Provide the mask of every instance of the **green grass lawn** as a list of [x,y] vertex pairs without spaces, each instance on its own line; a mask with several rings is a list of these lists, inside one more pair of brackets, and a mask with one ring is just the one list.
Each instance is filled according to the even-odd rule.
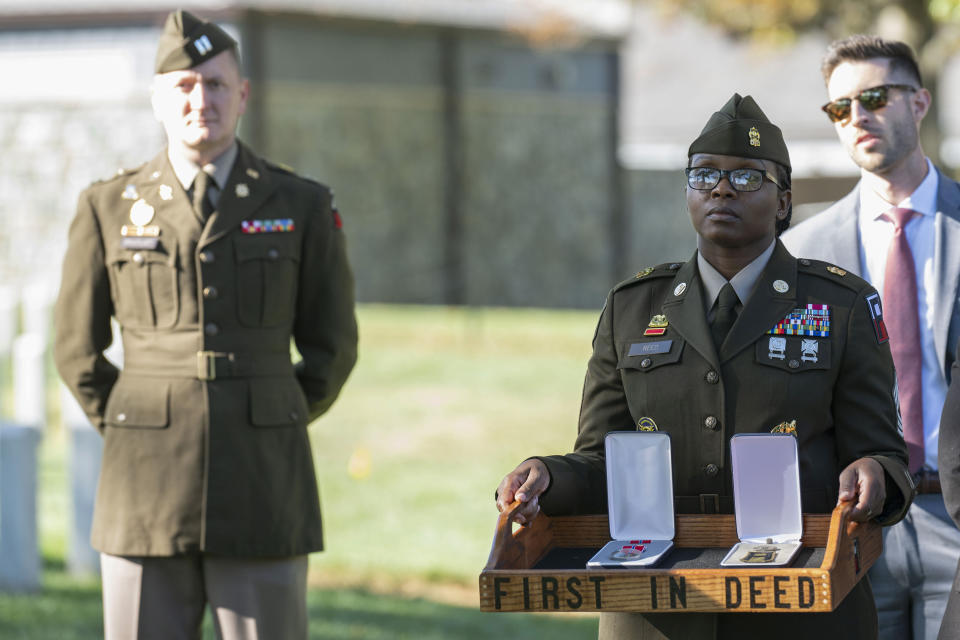
[[[568,452],[575,437],[581,386],[597,312],[420,307],[362,306],[359,311],[361,338],[359,363],[333,409],[310,427],[323,505],[326,552],[312,556],[309,601],[312,638],[551,638],[555,640],[596,637],[596,619],[592,616],[479,613],[477,577],[488,555],[497,514],[492,494],[502,476],[528,455]],[[64,571],[68,509],[63,434],[52,428],[42,446],[40,513],[41,546],[45,560],[43,592],[31,595],[0,595],[0,638],[102,638],[98,581],[68,576]]]

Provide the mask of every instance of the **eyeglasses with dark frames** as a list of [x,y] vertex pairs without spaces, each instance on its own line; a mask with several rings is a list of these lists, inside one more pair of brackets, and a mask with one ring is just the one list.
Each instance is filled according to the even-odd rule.
[[765,178],[781,189],[784,189],[769,171],[751,168],[744,168],[729,170],[724,170],[711,167],[687,167],[685,171],[689,187],[696,190],[710,190],[716,187],[725,175],[733,189],[739,192],[752,192],[760,189]]
[[849,117],[853,99],[858,100],[863,107],[869,111],[875,111],[887,105],[889,100],[889,90],[896,89],[912,92],[919,90],[911,85],[895,84],[885,84],[863,90],[852,98],[843,98],[829,102],[821,107],[832,122],[839,122]]

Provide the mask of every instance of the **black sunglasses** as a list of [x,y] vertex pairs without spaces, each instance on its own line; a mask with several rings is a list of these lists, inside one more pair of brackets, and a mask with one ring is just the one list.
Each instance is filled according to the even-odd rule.
[[908,85],[896,84],[885,84],[863,90],[852,98],[843,98],[827,103],[821,107],[832,122],[838,122],[849,117],[853,98],[858,100],[863,107],[871,112],[886,106],[889,98],[888,93],[890,89],[897,89],[914,92],[919,89]]
[[685,171],[689,187],[696,190],[710,190],[717,186],[725,175],[733,189],[739,192],[752,192],[761,189],[764,177],[781,189],[783,188],[769,171],[750,168],[745,168],[730,170],[724,170],[711,167],[687,167]]

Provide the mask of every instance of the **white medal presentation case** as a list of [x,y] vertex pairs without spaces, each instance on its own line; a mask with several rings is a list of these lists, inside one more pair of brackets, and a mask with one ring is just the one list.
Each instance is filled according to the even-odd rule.
[[733,546],[720,565],[726,567],[776,567],[789,565],[801,547],[802,523],[797,439],[791,435],[773,434],[736,434],[730,440],[736,526],[739,542]]
[[607,544],[587,562],[587,568],[644,567],[654,565],[672,548],[675,531],[670,437],[664,432],[650,432],[624,431],[608,433],[605,440],[606,464],[610,535],[613,540]]

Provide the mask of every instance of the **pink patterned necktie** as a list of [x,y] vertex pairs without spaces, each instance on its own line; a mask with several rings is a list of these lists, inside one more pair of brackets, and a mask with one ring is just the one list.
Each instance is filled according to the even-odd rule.
[[909,456],[909,469],[913,474],[923,466],[925,457],[923,430],[922,382],[921,374],[922,354],[918,307],[917,279],[913,257],[904,229],[911,218],[919,214],[911,209],[893,208],[882,216],[894,224],[894,234],[889,246],[886,261],[883,292],[884,318],[889,334],[890,345],[897,374],[901,418]]

